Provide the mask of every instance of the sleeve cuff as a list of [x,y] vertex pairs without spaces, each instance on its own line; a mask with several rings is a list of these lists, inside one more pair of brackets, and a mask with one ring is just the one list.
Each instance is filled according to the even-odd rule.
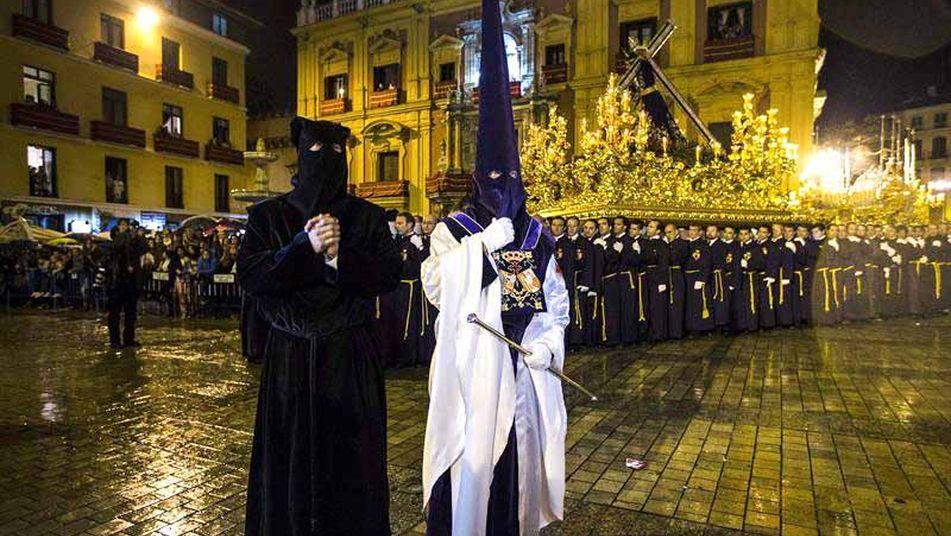
[[328,259],[325,255],[324,260],[326,265],[331,268],[337,271],[339,255],[332,259]]

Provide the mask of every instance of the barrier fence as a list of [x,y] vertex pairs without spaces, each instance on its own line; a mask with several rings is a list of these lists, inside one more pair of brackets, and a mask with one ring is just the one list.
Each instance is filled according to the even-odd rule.
[[[243,293],[233,274],[215,274],[210,277],[190,277],[186,280],[176,281],[175,277],[165,272],[150,272],[140,284],[139,303],[140,313],[153,314],[200,316],[233,314],[240,310]],[[23,307],[44,307],[54,309],[67,308],[71,309],[103,311],[107,308],[108,294],[100,279],[88,272],[54,273],[35,272],[26,274],[0,274],[0,295],[6,308]]]

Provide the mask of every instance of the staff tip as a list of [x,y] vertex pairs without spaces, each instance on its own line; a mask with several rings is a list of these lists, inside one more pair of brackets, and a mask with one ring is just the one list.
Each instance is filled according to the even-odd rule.
[[470,313],[467,317],[467,321],[470,323],[474,323],[478,318],[476,314],[474,313]]

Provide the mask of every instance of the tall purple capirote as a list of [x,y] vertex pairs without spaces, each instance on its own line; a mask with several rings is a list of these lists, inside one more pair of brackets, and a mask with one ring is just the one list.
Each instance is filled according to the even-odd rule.
[[512,110],[506,54],[502,30],[499,0],[482,0],[482,37],[479,88],[479,121],[472,201],[479,207],[478,213],[493,217],[506,217],[516,220],[520,214],[524,213],[526,194],[522,183],[517,141]]

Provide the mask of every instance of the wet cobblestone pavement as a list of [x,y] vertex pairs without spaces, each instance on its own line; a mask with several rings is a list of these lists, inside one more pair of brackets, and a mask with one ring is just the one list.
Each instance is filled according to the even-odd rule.
[[[717,336],[641,348],[571,354],[567,371],[600,394],[603,401],[594,405],[569,392],[567,519],[546,534],[911,534],[951,534],[951,317],[848,326],[804,332],[776,331],[730,339]],[[240,534],[258,370],[242,361],[235,321],[143,319],[140,350],[107,351],[105,329],[94,317],[34,313],[0,317],[0,534]],[[420,471],[426,407],[425,370],[400,370],[387,376],[393,533],[414,533],[422,530]],[[645,458],[648,467],[633,472],[624,466],[625,457]]]

